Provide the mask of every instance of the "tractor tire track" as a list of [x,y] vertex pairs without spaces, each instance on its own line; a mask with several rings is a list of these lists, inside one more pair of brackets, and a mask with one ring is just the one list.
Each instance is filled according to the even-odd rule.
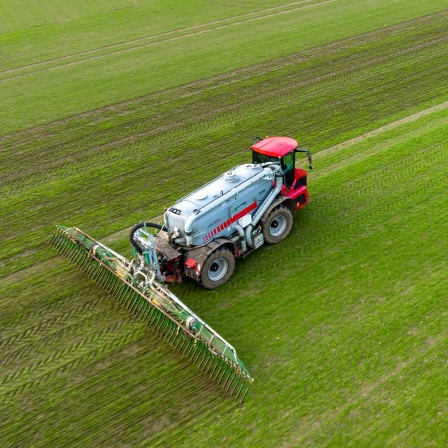
[[[372,131],[367,132],[357,137],[348,140],[332,147],[320,151],[316,153],[315,160],[323,160],[327,157],[338,153],[368,139],[373,138],[403,125],[415,122],[431,114],[448,109],[448,101],[436,105],[428,108],[380,127]],[[333,163],[330,166],[320,170],[315,176],[316,179],[326,176],[357,162],[365,160],[366,157],[369,157],[385,150],[379,146],[376,150],[372,149],[366,152],[361,152],[349,157],[344,158],[341,162]],[[420,131],[417,129],[400,138],[403,140],[413,134],[417,136]],[[448,123],[448,119],[440,119],[444,121]]]
[[318,159],[323,158],[327,156],[332,155],[353,145],[382,134],[383,133],[396,128],[402,125],[416,121],[433,113],[444,110],[448,108],[448,101],[444,102],[418,112],[380,127],[372,131],[367,132],[357,137],[350,139],[332,147],[321,150],[316,155]]
[[[359,243],[361,234],[363,240],[376,233],[380,221],[383,228],[403,219],[397,212],[397,203],[405,210],[410,206],[415,214],[426,208],[427,204],[414,204],[412,193],[417,185],[421,188],[427,188],[431,193],[432,202],[444,197],[444,190],[434,185],[434,176],[430,169],[435,161],[443,164],[448,162],[444,142],[438,145],[432,145],[405,156],[385,167],[379,167],[364,174],[353,180],[348,181],[330,193],[315,196],[309,211],[317,237],[313,237],[313,246],[316,250],[327,247],[330,241],[350,229],[349,233],[352,237],[345,236],[344,246],[337,250],[342,253],[345,246]],[[305,249],[298,245],[297,250],[302,253]],[[323,231],[329,227],[333,229],[331,233]],[[382,191],[381,200],[378,199],[378,191]],[[385,144],[382,152],[387,152],[388,148]],[[355,163],[363,162],[359,158]],[[344,197],[344,202],[340,201],[340,197]],[[371,156],[367,153],[365,159]],[[350,195],[344,194],[350,190]],[[410,180],[415,179],[415,184]]]
[[[160,34],[132,40],[82,52],[72,54],[2,71],[0,71],[0,82],[4,82],[68,67],[96,60],[115,56],[132,51],[135,51],[154,46],[189,38],[224,29],[247,24],[253,22],[271,18],[280,15],[288,14],[296,11],[304,9],[332,3],[339,0],[323,0],[308,4],[313,0],[303,0],[301,1],[275,7],[267,8],[263,10],[219,20]],[[28,73],[18,74],[14,74],[27,69],[34,69],[39,68]],[[71,61],[69,59],[81,57],[79,60]],[[56,65],[46,67],[44,66],[56,63]],[[105,54],[96,54],[105,51]],[[267,11],[269,14],[262,14]],[[7,76],[12,73],[14,76]],[[208,28],[206,28],[211,25],[215,25]]]

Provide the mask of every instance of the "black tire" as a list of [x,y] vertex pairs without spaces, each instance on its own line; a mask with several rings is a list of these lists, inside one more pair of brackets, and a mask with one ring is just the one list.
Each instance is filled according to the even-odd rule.
[[271,212],[264,223],[263,228],[263,233],[264,239],[267,244],[274,244],[283,241],[289,234],[292,228],[293,223],[293,219],[291,211],[284,205],[280,205],[273,210]]
[[233,274],[235,263],[234,256],[227,247],[220,247],[209,255],[202,267],[199,283],[201,286],[207,289],[213,289],[222,285],[228,281]]
[[136,249],[139,254],[142,254],[142,249],[134,238],[134,235],[137,230],[143,227],[153,228],[160,231],[161,230],[165,230],[165,227],[158,224],[153,223],[149,222],[144,222],[136,224],[132,229],[131,229],[129,237],[131,245]]

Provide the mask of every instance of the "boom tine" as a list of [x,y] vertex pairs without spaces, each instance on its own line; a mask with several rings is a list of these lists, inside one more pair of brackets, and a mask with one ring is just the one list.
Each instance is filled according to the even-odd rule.
[[228,369],[230,368],[229,364],[225,363],[223,364],[224,370],[225,371],[223,371],[221,376],[218,381],[218,384],[220,384],[222,380],[223,379],[225,374],[226,374]]
[[199,367],[201,370],[201,372],[208,372],[208,370],[213,363],[215,356],[210,350],[207,350],[207,356],[205,360],[203,360],[203,361]]
[[198,365],[199,368],[201,361],[202,363],[202,358],[208,351],[207,347],[203,345],[200,341],[198,344],[200,346],[200,350],[198,355],[194,361],[193,362],[193,363]]
[[[200,353],[202,352],[203,348],[202,344],[198,343],[197,342],[196,347],[192,355],[191,356],[191,360],[194,365],[195,363],[195,362],[198,358],[196,356],[196,355],[197,353],[199,358]],[[196,360],[195,358],[196,357]]]
[[210,357],[213,357],[213,353],[208,350],[206,350],[205,355],[201,361],[198,367],[202,372],[204,369],[204,368],[208,363],[210,359]]
[[169,324],[169,322],[172,322],[165,316],[164,316],[161,321],[157,333],[160,338],[163,338]]
[[210,374],[210,378],[213,378],[213,376],[216,370],[220,364],[221,364],[220,359],[218,356],[215,360],[216,361],[215,366],[211,372]]
[[177,330],[175,338],[174,337],[173,341],[177,340],[177,342],[174,347],[177,350],[181,353],[185,346],[191,339],[185,337],[185,335],[181,332]]
[[144,316],[142,317],[146,322],[148,319],[148,317],[151,312],[152,312],[153,308],[149,303],[150,302],[146,302],[145,307]]
[[162,313],[159,313],[157,319],[153,324],[154,326],[154,330],[155,330],[157,334],[159,334],[161,325],[163,324],[165,317]]
[[163,325],[161,326],[159,336],[164,339],[167,332],[169,332],[171,328],[171,325],[173,325],[173,322],[168,318],[166,316],[163,322]]
[[109,272],[106,270],[97,269],[95,274],[97,278],[98,283],[104,288],[106,287]]
[[202,348],[200,353],[194,363],[194,365],[195,363],[200,370],[202,364],[204,360],[207,356],[209,352],[208,348],[202,344],[201,343]]
[[240,402],[241,404],[244,400],[250,388],[250,386],[252,382],[252,381],[249,380],[248,383],[247,387],[242,397],[241,398]]
[[167,340],[171,340],[171,339],[173,335],[179,327],[175,325],[170,325],[169,329],[164,336],[164,339]]
[[190,340],[191,342],[192,343],[188,345],[184,353],[186,357],[189,357],[191,352],[197,345],[197,341],[195,340]]
[[242,379],[242,375],[243,374],[239,373],[238,372],[237,379],[236,383],[231,393],[232,396],[234,394],[239,383]]
[[130,288],[129,287],[122,301],[123,304],[127,310],[130,310],[130,307],[135,295],[135,291]]
[[137,319],[140,319],[142,314],[143,314],[147,303],[147,301],[140,299],[138,305],[137,309],[136,310],[136,314],[135,314]]
[[164,325],[161,331],[160,336],[161,338],[166,339],[167,337],[170,333],[174,324],[173,321],[167,318],[166,318],[164,322]]
[[219,383],[218,377],[219,377],[222,371],[228,365],[221,359],[220,367],[216,373],[216,376],[212,379],[216,382]]
[[140,301],[140,297],[137,295],[135,295],[134,299],[131,306],[131,313],[135,315],[136,311],[138,307],[138,305]]
[[139,307],[136,312],[136,317],[137,319],[141,319],[146,307],[147,302],[146,301],[142,301],[139,305]]
[[116,277],[114,276],[111,277],[109,283],[107,290],[110,294],[115,296],[119,295],[119,293],[123,284],[122,282],[118,281],[116,281]]
[[213,356],[210,363],[204,370],[205,374],[210,378],[212,378],[214,372],[219,362],[220,358],[216,356]]
[[126,283],[119,282],[119,285],[116,291],[116,296],[121,303],[123,303],[123,298],[129,288],[128,287]]
[[155,318],[152,323],[152,325],[155,331],[158,332],[158,329],[162,319],[163,319],[164,315],[160,312],[155,314]]
[[182,345],[178,348],[181,352],[182,356],[186,357],[187,350],[189,349],[190,345],[194,343],[192,339],[187,337],[185,339],[185,343],[181,344]]
[[153,321],[158,314],[159,313],[157,309],[153,307],[152,308],[147,318],[148,324],[151,325],[152,325]]
[[164,326],[160,334],[160,337],[166,340],[167,336],[171,331],[172,330],[173,322],[169,319],[165,319]]
[[234,379],[236,374],[236,372],[234,368],[232,368],[231,371],[224,384],[224,387],[227,393],[228,389],[229,391],[230,386]]
[[173,344],[179,337],[180,339],[180,335],[178,331],[179,326],[178,328],[176,325],[172,325],[172,331],[169,333],[167,335],[165,339],[171,344]]
[[216,368],[216,364],[219,362],[220,358],[214,354],[213,353],[210,359],[210,361],[206,366],[205,365],[203,370],[207,376],[211,377],[210,371],[214,370]]
[[138,319],[140,315],[142,308],[144,305],[146,301],[142,298],[139,295],[135,303],[134,312],[135,317]]
[[246,382],[246,378],[244,374],[243,376],[240,377],[239,387],[237,392],[237,385],[235,388],[232,394],[235,395],[235,399],[238,399],[244,386]]

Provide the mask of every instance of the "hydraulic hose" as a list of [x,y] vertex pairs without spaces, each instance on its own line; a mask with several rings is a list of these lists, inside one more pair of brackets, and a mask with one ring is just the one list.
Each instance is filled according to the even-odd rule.
[[150,222],[143,222],[135,225],[130,232],[130,242],[140,255],[143,253],[142,249],[134,239],[134,235],[137,230],[143,227],[151,227],[162,231],[166,231],[167,230],[165,226]]

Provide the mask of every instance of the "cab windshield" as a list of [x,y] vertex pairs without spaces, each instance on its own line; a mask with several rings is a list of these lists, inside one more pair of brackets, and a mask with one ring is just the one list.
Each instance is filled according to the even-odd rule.
[[269,156],[252,151],[253,157],[253,162],[254,164],[258,164],[270,162],[279,162],[279,160],[277,157]]

